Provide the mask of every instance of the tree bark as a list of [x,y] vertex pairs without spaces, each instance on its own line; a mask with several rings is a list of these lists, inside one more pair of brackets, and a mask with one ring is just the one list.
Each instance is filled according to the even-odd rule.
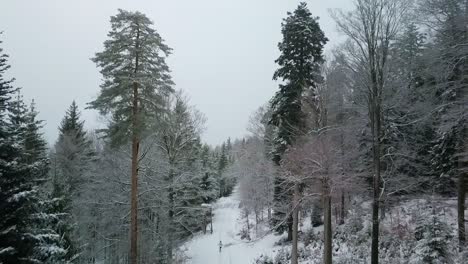
[[168,191],[169,193],[168,200],[169,198],[169,207],[168,216],[169,220],[168,235],[167,256],[167,262],[168,264],[172,264],[173,246],[174,242],[174,219],[174,197],[173,180],[174,176],[172,172],[173,171],[170,172],[171,176],[171,185]]
[[465,250],[466,239],[465,224],[465,200],[466,196],[465,181],[465,173],[463,169],[463,162],[461,161],[461,157],[459,157],[459,169],[460,169],[458,177],[458,201],[457,205],[458,215],[458,229],[459,249],[460,253],[461,251]]
[[332,264],[332,214],[331,203],[330,188],[328,181],[328,179],[324,179],[323,194],[324,220],[324,249],[323,264]]
[[373,193],[372,216],[372,234],[371,257],[371,264],[378,264],[379,248],[379,225],[380,223],[379,218],[380,196],[380,183],[381,179],[380,164],[380,125],[381,121],[380,116],[380,111],[379,94],[378,89],[375,83],[373,88],[372,103],[372,121],[373,147],[373,165],[374,170],[373,185]]
[[341,197],[341,206],[340,210],[341,208],[340,217],[340,225],[344,224],[345,218],[345,194],[344,190],[342,190]]
[[297,264],[298,262],[298,223],[299,201],[299,187],[298,183],[295,183],[294,189],[293,200],[293,209],[292,216],[293,220],[292,227],[292,245],[291,260],[291,264]]
[[[463,160],[463,155],[458,158],[459,171],[458,180],[458,203],[457,207],[458,213],[458,228],[459,250],[460,252],[465,250],[466,240],[465,217],[465,212],[466,186],[466,180],[467,174],[465,170],[468,162]],[[467,25],[468,21],[468,0],[465,0],[465,25]],[[468,142],[462,142],[462,148],[461,152],[468,152]],[[465,41],[468,41],[468,28],[465,26]],[[462,104],[462,112],[464,113],[466,109],[466,104]],[[467,67],[465,63],[464,68],[464,72],[466,72]],[[466,133],[464,138],[462,135],[462,140],[467,137]],[[462,96],[466,96],[464,93]],[[465,148],[463,151],[463,146]]]
[[[137,81],[133,81],[133,93],[132,116],[132,146],[131,179],[131,238],[131,246],[130,250],[131,264],[137,264],[138,260],[138,249],[137,245],[138,239],[138,167],[139,145],[139,125],[138,114],[139,116],[138,101],[139,97],[138,92],[138,85]],[[136,39],[136,44],[135,44],[137,52],[135,58],[135,78],[137,77],[139,61],[138,48],[139,50],[139,31],[138,29]]]
[[248,237],[250,237],[250,231],[249,216],[249,211],[247,210],[245,211],[246,223]]
[[133,125],[134,129],[132,139],[132,157],[131,180],[131,250],[131,264],[137,264],[138,255],[137,251],[138,231],[138,221],[137,217],[138,213],[138,187],[137,189],[138,181],[138,163],[139,143],[139,139],[137,130],[138,98],[138,84],[134,81],[133,88]]
[[213,220],[212,216],[213,216],[212,212],[212,208],[210,205],[210,233],[213,234]]

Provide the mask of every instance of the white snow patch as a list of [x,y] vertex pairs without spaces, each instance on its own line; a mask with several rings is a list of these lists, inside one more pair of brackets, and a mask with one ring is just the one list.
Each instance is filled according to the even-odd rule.
[[[267,256],[274,257],[275,253],[275,243],[280,237],[271,233],[252,242],[241,240],[238,234],[244,225],[240,219],[241,211],[239,207],[239,194],[237,188],[230,197],[225,197],[218,200],[213,207],[214,216],[213,223],[213,234],[210,233],[208,225],[207,235],[199,234],[182,246],[182,248],[190,259],[189,263],[198,264],[247,264],[251,263],[262,254]],[[222,241],[223,246],[221,252],[219,250],[219,242]]]
[[8,202],[18,202],[19,200],[24,198],[30,195],[36,191],[33,190],[30,190],[26,191],[22,191],[13,195],[13,196],[8,199]]

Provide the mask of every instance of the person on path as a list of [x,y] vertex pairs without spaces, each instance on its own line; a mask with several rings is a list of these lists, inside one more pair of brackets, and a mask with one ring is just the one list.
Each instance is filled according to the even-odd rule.
[[219,242],[219,252],[221,252],[222,248],[223,245],[221,239]]

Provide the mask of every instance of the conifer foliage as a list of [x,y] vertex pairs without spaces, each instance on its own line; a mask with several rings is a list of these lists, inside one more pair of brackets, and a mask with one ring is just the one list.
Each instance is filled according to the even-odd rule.
[[[280,80],[285,83],[279,85],[279,90],[270,101],[271,115],[269,122],[274,128],[273,145],[271,156],[274,162],[279,166],[282,156],[289,146],[299,137],[304,134],[306,127],[306,117],[303,106],[304,97],[307,93],[313,100],[317,100],[317,86],[322,80],[320,73],[320,68],[324,60],[322,53],[324,46],[328,40],[325,36],[318,23],[318,18],[312,16],[305,2],[301,2],[293,13],[288,12],[288,16],[282,23],[283,40],[277,45],[281,53],[276,62],[280,66],[273,75],[273,80]],[[272,224],[276,226],[284,220],[286,210],[282,204],[286,200],[283,180],[276,178],[275,183],[275,206]],[[291,239],[291,223],[289,223],[289,236]],[[280,227],[276,229],[280,231],[284,229]]]
[[281,80],[286,83],[279,85],[280,89],[275,95],[271,101],[272,117],[270,123],[276,127],[276,136],[274,140],[275,149],[273,151],[273,159],[277,164],[281,160],[281,156],[289,145],[293,143],[295,138],[302,133],[305,125],[304,115],[302,106],[304,93],[311,91],[313,96],[316,95],[317,84],[321,82],[320,67],[324,61],[322,52],[324,46],[328,40],[319,26],[317,17],[313,17],[305,2],[302,2],[293,13],[288,13],[288,17],[282,22],[282,28],[283,40],[278,45],[281,54],[276,61],[280,67],[273,75],[273,80]]
[[102,115],[111,114],[112,120],[106,132],[115,144],[127,143],[130,138],[132,143],[131,194],[131,264],[137,264],[138,252],[137,244],[138,238],[138,189],[139,151],[141,138],[145,130],[145,126],[155,118],[164,106],[166,96],[172,91],[172,82],[165,59],[170,53],[170,48],[163,43],[163,39],[152,27],[153,22],[140,12],[130,12],[119,9],[119,13],[111,18],[111,30],[108,34],[109,39],[104,42],[104,51],[97,53],[93,60],[101,70],[104,80],[101,86],[101,92],[97,98],[90,103],[91,108],[98,109]]
[[412,259],[412,263],[453,263],[453,249],[449,242],[453,237],[451,230],[447,223],[443,219],[443,214],[436,212],[436,208],[432,208],[428,207],[424,212],[417,220],[415,231],[416,246],[414,255]]
[[55,152],[52,157],[54,162],[52,176],[52,197],[53,203],[51,208],[52,212],[60,212],[63,214],[57,219],[55,227],[57,231],[63,238],[63,243],[69,249],[65,257],[68,261],[77,258],[80,254],[79,248],[87,242],[81,240],[83,235],[75,230],[79,222],[86,222],[82,219],[83,209],[76,205],[76,201],[80,201],[80,197],[87,187],[85,184],[88,180],[91,162],[94,158],[94,154],[91,147],[91,143],[84,128],[84,121],[80,120],[80,114],[77,104],[73,101],[61,122],[59,129],[59,137],[55,145]]
[[6,79],[5,74],[10,67],[7,62],[8,57],[0,47],[0,216],[0,263],[41,263],[45,261],[59,261],[67,250],[61,246],[59,235],[50,227],[55,215],[47,213],[47,199],[41,195],[42,184],[45,180],[48,169],[48,160],[45,154],[45,143],[39,131],[42,122],[36,119],[37,113],[33,103],[28,111],[25,107],[20,95],[15,96],[15,92],[20,92],[13,85],[13,79]]

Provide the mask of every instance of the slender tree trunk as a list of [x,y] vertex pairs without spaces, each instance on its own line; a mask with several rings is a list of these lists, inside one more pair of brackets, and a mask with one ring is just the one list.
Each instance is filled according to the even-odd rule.
[[207,215],[205,211],[204,213],[203,228],[204,234],[206,234],[207,226]]
[[293,209],[292,216],[293,220],[292,229],[292,245],[291,260],[291,264],[297,264],[298,262],[298,220],[299,213],[298,215],[299,209],[299,185],[295,182],[293,197]]
[[323,264],[332,264],[332,212],[331,203],[330,188],[329,184],[328,179],[324,179],[323,194],[324,222],[324,247]]
[[[466,180],[468,173],[465,172],[466,167],[468,162],[463,160],[463,155],[458,158],[459,171],[458,180],[458,203],[457,207],[458,211],[458,229],[459,247],[459,251],[465,250],[466,240],[465,217],[465,212],[466,186],[467,185]],[[465,41],[468,41],[468,29],[466,26],[468,22],[468,0],[465,0]],[[462,136],[462,140],[465,140],[462,144],[462,148],[461,152],[465,151],[468,152],[468,142],[466,142],[466,134]],[[462,103],[462,112],[465,112],[466,108],[466,105]],[[464,67],[464,72],[467,72],[467,67],[465,63]],[[467,96],[464,91],[461,96]],[[463,151],[463,146],[465,148]]]
[[[138,167],[139,145],[139,124],[138,115],[139,117],[138,101],[139,97],[138,92],[138,85],[137,81],[133,81],[133,94],[132,117],[132,146],[131,179],[131,238],[131,246],[130,250],[131,260],[131,264],[137,264],[138,260],[138,249],[137,245],[138,237]],[[139,59],[138,52],[135,59],[135,78],[138,71]],[[139,47],[139,31],[137,31],[136,44],[137,51]]]
[[340,221],[339,223],[340,225],[344,224],[345,218],[345,194],[344,190],[342,190],[341,197],[341,204]]
[[131,180],[131,264],[137,264],[138,255],[137,251],[138,231],[138,224],[137,220],[138,208],[138,191],[137,187],[138,183],[138,164],[139,142],[138,132],[136,131],[138,126],[137,120],[138,110],[138,84],[134,81],[133,88],[133,92],[134,96],[133,101],[133,124],[134,130],[132,140],[132,157]]
[[210,233],[213,234],[213,221],[212,216],[213,216],[212,212],[212,208],[210,205]]
[[257,235],[258,232],[258,225],[260,217],[258,212],[257,209],[254,210],[255,214],[255,222],[256,220],[255,225],[255,231]]
[[335,211],[335,224],[338,225],[339,225],[340,218],[339,209],[337,206],[334,207]]
[[287,240],[288,241],[292,241],[293,239],[293,222],[294,220],[292,215],[289,215],[287,218],[288,233]]
[[167,264],[172,264],[173,258],[174,235],[175,229],[174,230],[175,200],[174,185],[175,173],[173,169],[173,167],[176,163],[174,158],[170,158],[169,161],[171,168],[169,171],[169,177],[168,200],[169,204],[168,217],[168,234],[167,257]]
[[167,262],[168,264],[172,264],[173,247],[174,235],[174,219],[174,193],[173,188],[171,182],[171,186],[169,189],[169,210],[168,214],[169,218],[168,236],[167,257]]
[[371,101],[372,108],[371,112],[372,120],[373,150],[373,165],[374,170],[373,185],[373,193],[372,216],[372,234],[371,257],[371,264],[378,264],[379,260],[379,226],[380,222],[379,218],[380,196],[380,183],[381,179],[380,170],[380,120],[381,122],[380,113],[379,92],[376,84],[374,83],[372,98],[372,103]]
[[465,173],[463,170],[463,165],[464,165],[460,157],[459,159],[459,170],[460,168],[458,179],[458,214],[458,231],[459,247],[459,251],[461,251],[465,250],[466,237],[465,228],[465,205],[466,191],[465,186],[466,188],[465,177]]

